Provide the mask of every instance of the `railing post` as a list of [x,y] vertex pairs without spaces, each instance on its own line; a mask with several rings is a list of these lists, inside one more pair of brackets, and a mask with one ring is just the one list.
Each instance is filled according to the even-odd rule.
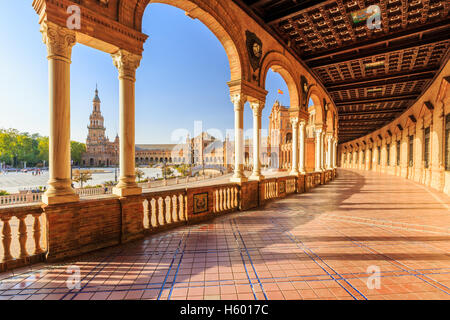
[[1,262],[5,262],[11,260],[12,260],[13,257],[12,257],[10,249],[11,241],[11,229],[9,221],[12,218],[9,216],[4,216],[0,218],[2,220],[3,224],[2,236],[2,240],[4,252],[3,261]]
[[36,255],[42,253],[43,251],[40,245],[41,233],[41,226],[40,219],[41,213],[36,213],[31,215],[34,217],[33,232],[34,239],[35,245],[35,253]]
[[25,222],[26,216],[27,215],[22,215],[18,217],[19,221],[19,229],[18,227],[19,234],[20,254],[20,258],[24,258],[28,256],[27,249],[26,251],[27,233],[27,227]]

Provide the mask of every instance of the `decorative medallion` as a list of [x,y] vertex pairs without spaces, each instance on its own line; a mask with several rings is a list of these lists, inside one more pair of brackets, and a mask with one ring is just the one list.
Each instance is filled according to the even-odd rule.
[[193,199],[193,214],[197,214],[205,212],[209,211],[208,210],[208,193],[206,192],[204,193],[194,194]]
[[260,63],[262,56],[262,43],[260,39],[253,33],[247,30],[246,33],[246,40],[247,50],[249,54],[250,62],[254,71],[255,71],[260,68]]
[[305,107],[305,110],[307,110],[308,106],[307,96],[308,90],[308,83],[306,77],[303,76],[303,74],[300,78],[301,87],[303,99],[302,103]]

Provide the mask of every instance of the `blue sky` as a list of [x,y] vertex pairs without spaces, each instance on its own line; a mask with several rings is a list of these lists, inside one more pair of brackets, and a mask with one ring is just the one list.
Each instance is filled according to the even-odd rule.
[[[195,121],[202,121],[204,129],[216,128],[223,131],[234,128],[234,113],[227,84],[230,79],[229,63],[224,49],[213,33],[199,21],[188,17],[179,9],[164,4],[152,4],[146,8],[143,24],[143,32],[149,35],[137,77],[136,86],[136,143],[170,143],[172,132],[182,127],[193,133]],[[8,1],[0,12],[0,34],[3,47],[0,54],[0,128],[14,128],[27,132],[48,135],[49,129],[47,52],[39,31],[38,18],[31,5],[31,1]],[[89,116],[96,83],[98,84],[107,133],[110,139],[114,138],[119,129],[117,71],[108,54],[78,44],[73,48],[71,74],[71,136],[73,140],[85,141]],[[263,112],[262,127],[268,129],[268,119],[274,100],[279,99],[283,105],[289,105],[289,95],[287,87],[281,76],[270,71],[266,81],[266,88],[269,92]],[[244,114],[244,130],[252,129],[252,113],[247,103]],[[284,95],[277,95],[277,89],[283,90]]]

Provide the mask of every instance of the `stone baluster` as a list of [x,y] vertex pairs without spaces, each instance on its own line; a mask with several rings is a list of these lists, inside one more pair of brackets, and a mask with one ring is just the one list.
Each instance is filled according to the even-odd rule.
[[7,261],[12,260],[11,249],[10,247],[12,239],[11,236],[11,231],[10,222],[9,222],[11,217],[7,216],[4,216],[0,218],[3,223],[2,234],[3,251],[4,251],[3,259],[2,263]]
[[41,214],[39,213],[35,213],[31,215],[34,217],[33,232],[35,247],[35,251],[34,251],[36,255],[42,253],[43,251],[40,245],[41,235],[41,227],[40,218]]
[[18,217],[19,221],[19,229],[18,227],[19,234],[20,254],[20,258],[24,258],[28,256],[27,247],[26,249],[27,237],[28,237],[27,232],[27,226],[25,221],[26,217],[26,215],[22,215]]

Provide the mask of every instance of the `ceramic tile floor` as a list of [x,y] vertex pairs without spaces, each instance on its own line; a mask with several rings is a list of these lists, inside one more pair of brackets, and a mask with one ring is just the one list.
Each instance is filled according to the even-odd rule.
[[[296,195],[272,203],[261,209],[227,215],[201,225],[183,227],[125,245],[102,250],[61,263],[35,265],[30,268],[0,275],[0,299],[111,299],[243,299],[247,300],[288,299],[450,299],[450,226],[449,197],[398,177],[356,170],[339,170],[339,178],[328,185],[319,187],[306,194]],[[80,288],[69,289],[74,277],[67,271],[80,270]]]

